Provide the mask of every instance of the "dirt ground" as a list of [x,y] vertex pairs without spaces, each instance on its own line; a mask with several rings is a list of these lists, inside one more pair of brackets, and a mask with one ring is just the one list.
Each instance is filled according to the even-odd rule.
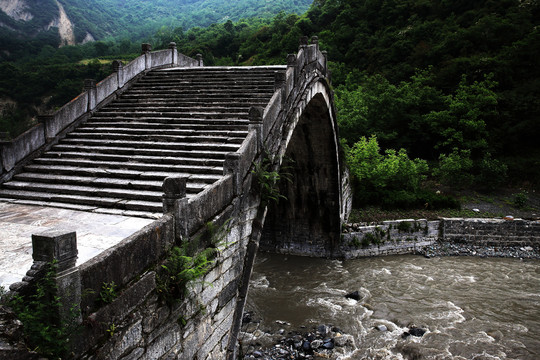
[[455,209],[431,210],[427,209],[405,210],[385,210],[375,207],[370,207],[359,209],[354,209],[349,219],[349,223],[377,223],[385,220],[402,219],[423,219],[434,220],[443,217],[486,218],[502,218],[506,216],[510,216],[523,219],[540,221],[540,193],[533,190],[509,189],[504,189],[492,194],[484,194],[473,191],[465,190],[452,194],[461,201],[461,210]]

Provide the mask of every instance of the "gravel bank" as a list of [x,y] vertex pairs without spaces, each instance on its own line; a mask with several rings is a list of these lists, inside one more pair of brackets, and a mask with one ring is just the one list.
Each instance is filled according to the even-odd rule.
[[522,259],[540,259],[540,247],[524,246],[512,246],[508,247],[488,246],[483,246],[467,244],[444,242],[437,242],[420,250],[419,254],[429,257],[452,256],[467,256],[490,257],[498,257]]

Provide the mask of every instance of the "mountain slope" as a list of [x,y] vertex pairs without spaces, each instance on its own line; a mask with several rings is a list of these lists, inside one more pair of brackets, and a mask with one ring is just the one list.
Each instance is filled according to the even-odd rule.
[[1,45],[5,45],[7,39],[14,36],[20,39],[48,34],[49,39],[48,44],[57,40],[59,45],[82,43],[89,40],[111,38],[127,38],[136,42],[152,34],[162,26],[181,27],[185,29],[197,26],[207,26],[213,23],[255,17],[270,17],[282,11],[302,13],[307,10],[312,0],[276,0],[272,1],[262,0],[239,0],[235,1],[219,0],[154,0],[150,1],[128,0],[95,0],[91,2],[84,0],[42,0],[38,1],[20,0],[0,0],[0,33]]

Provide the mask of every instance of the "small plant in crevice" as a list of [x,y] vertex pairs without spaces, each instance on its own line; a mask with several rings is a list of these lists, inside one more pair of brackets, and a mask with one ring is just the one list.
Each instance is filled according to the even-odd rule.
[[117,329],[116,325],[113,323],[111,323],[111,324],[107,330],[106,331],[110,337],[113,337]]
[[[363,248],[366,248],[371,244],[372,240],[370,236],[364,236],[362,240],[361,244]],[[368,235],[373,235],[371,234],[365,234]]]
[[57,285],[55,280],[57,264],[54,260],[48,266],[43,277],[37,281],[35,292],[31,295],[24,297],[20,295],[16,295],[9,301],[9,305],[23,325],[23,330],[26,342],[35,352],[51,359],[61,359],[68,349],[69,337],[77,328],[76,318],[73,306],[73,319],[66,321],[61,321],[58,316],[61,305],[61,300],[57,295]]
[[112,302],[116,299],[118,295],[116,290],[117,286],[113,280],[112,282],[108,283],[103,283],[102,286],[99,296],[100,301],[104,304],[108,304]]
[[[229,230],[228,227],[229,221],[226,221],[224,224],[218,227],[212,222],[207,223],[204,230],[201,235],[172,248],[159,273],[156,278],[156,286],[158,293],[163,300],[170,305],[180,301],[188,294],[189,287],[201,281],[204,276],[213,266],[219,251],[218,247],[222,245]],[[198,248],[203,236],[209,242],[210,246],[201,250]]]
[[364,247],[363,246],[361,242],[358,238],[358,237],[355,236],[351,242],[350,241],[350,246],[352,246],[356,248]]
[[398,231],[401,232],[411,232],[412,230],[412,226],[410,222],[406,221],[400,221],[398,225],[397,226]]
[[253,164],[254,167],[251,173],[253,174],[255,179],[254,186],[261,196],[261,202],[263,205],[267,205],[271,202],[279,202],[280,199],[286,200],[287,199],[284,195],[280,194],[279,183],[282,179],[292,183],[292,175],[285,170],[291,166],[285,164],[281,166],[282,171],[280,172],[274,170],[276,164],[271,160],[267,151],[265,151],[261,161]]

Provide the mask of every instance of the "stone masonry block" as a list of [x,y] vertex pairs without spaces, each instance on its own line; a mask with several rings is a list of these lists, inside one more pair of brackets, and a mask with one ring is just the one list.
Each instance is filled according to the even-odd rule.
[[50,262],[54,260],[58,260],[58,270],[60,271],[74,266],[78,255],[76,233],[74,232],[68,232],[61,230],[52,230],[37,234],[33,234],[32,239],[33,257],[34,261]]

